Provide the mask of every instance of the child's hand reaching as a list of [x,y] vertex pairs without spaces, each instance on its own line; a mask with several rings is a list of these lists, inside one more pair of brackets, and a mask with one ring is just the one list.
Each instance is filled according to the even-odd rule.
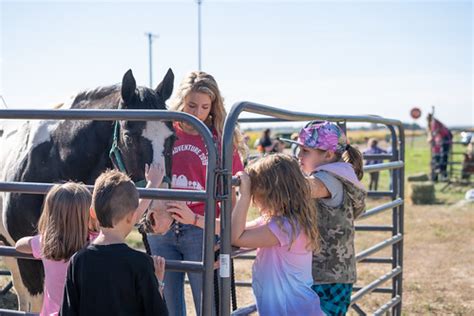
[[245,172],[241,171],[236,174],[239,178],[240,179],[240,183],[239,188],[240,198],[250,198],[251,194],[250,190],[251,186],[251,181],[249,175]]
[[153,262],[154,263],[155,275],[160,284],[161,283],[162,283],[164,279],[165,271],[165,260],[163,257],[157,256],[152,256]]
[[185,201],[170,201],[166,203],[167,208],[167,212],[177,221],[183,224],[194,224],[195,222],[195,214],[187,205]]
[[[152,163],[151,165],[145,164],[145,177],[147,182],[146,189],[153,188],[158,188],[161,183],[163,179],[165,171],[164,170],[164,165],[157,163]],[[151,201],[150,199],[141,198],[138,207],[136,211],[138,216],[137,215],[137,220],[141,218],[146,210],[149,206]]]
[[158,187],[161,183],[163,179],[165,171],[163,165],[159,163],[153,163],[150,165],[146,164],[145,167],[145,177],[148,183],[147,187]]

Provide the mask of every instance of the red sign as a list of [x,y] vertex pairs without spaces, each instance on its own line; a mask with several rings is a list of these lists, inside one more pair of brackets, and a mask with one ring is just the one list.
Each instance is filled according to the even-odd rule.
[[417,118],[421,117],[421,110],[419,108],[415,107],[411,109],[410,114],[413,119],[419,119]]

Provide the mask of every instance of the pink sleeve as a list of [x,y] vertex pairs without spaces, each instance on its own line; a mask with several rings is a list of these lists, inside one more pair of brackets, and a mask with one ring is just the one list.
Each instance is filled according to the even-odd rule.
[[232,173],[234,176],[237,172],[245,170],[244,169],[243,164],[240,156],[237,150],[234,150],[233,155],[233,160]]
[[33,258],[34,257],[40,259],[41,259],[41,237],[40,235],[36,235],[30,240],[30,244],[32,251]]
[[276,219],[272,218],[268,223],[268,227],[278,240],[279,240],[280,246],[286,246],[290,244],[291,229],[291,225],[289,224],[287,220],[283,220],[283,226],[284,230],[280,227]]
[[89,243],[91,243],[98,237],[99,233],[100,232],[90,231],[89,231],[88,235],[89,239]]

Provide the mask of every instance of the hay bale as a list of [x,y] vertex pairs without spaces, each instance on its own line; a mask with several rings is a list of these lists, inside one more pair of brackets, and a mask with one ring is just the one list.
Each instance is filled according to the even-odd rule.
[[417,174],[411,175],[407,177],[407,181],[410,182],[423,182],[428,181],[430,180],[428,174],[424,173],[419,173]]
[[434,183],[430,181],[424,182],[413,182],[409,184],[410,190],[409,195],[410,201],[411,199],[412,204],[433,204],[435,201],[435,188]]

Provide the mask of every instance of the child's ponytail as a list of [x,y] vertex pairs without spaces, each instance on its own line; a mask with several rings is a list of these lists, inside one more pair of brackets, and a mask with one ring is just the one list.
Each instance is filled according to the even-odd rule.
[[361,180],[363,176],[363,158],[362,154],[358,149],[351,146],[351,145],[347,144],[346,149],[342,155],[342,158],[344,162],[350,163],[353,167],[358,179]]

